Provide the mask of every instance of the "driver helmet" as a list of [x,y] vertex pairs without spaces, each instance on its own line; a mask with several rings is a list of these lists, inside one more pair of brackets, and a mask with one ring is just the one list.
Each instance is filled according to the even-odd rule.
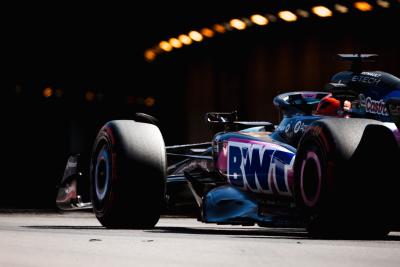
[[340,101],[333,97],[326,97],[322,99],[321,100],[318,105],[316,111],[316,115],[335,116],[337,116],[340,110],[341,106]]

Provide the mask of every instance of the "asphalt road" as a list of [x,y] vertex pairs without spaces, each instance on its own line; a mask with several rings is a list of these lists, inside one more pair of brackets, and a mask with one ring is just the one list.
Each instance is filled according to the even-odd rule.
[[162,218],[154,230],[109,230],[102,228],[91,213],[66,213],[62,214],[50,213],[2,213],[0,215],[0,266],[55,266],[59,267],[70,266],[200,266],[322,266],[400,266],[400,232],[392,232],[386,240],[323,240],[309,239],[303,229],[275,229],[255,227],[221,226],[200,223],[190,218]]

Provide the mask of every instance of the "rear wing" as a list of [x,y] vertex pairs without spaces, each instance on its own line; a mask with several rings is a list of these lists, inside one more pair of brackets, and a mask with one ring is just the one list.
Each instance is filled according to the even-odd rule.
[[337,57],[338,60],[342,61],[346,61],[351,62],[351,65],[350,70],[354,72],[361,72],[362,70],[362,62],[374,62],[377,60],[378,56],[377,54],[338,54]]

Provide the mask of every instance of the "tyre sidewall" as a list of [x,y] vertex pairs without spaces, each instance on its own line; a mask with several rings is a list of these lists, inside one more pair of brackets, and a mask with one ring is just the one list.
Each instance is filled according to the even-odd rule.
[[[115,149],[115,145],[113,133],[111,129],[106,124],[100,131],[96,138],[92,155],[90,168],[90,172],[91,186],[90,185],[92,203],[94,211],[98,219],[100,220],[104,219],[105,215],[110,213],[110,207],[114,205],[115,200],[115,187],[117,183],[116,166],[117,166]],[[99,153],[104,146],[106,146],[111,160],[110,172],[111,176],[106,185],[106,197],[101,202],[96,195],[96,177],[95,173],[96,171],[97,161]]]
[[[304,218],[308,226],[315,224],[317,221],[320,225],[323,221],[328,220],[328,217],[327,211],[333,200],[332,193],[333,185],[332,176],[333,162],[330,160],[333,152],[334,148],[329,140],[329,137],[321,126],[312,126],[304,135],[300,142],[296,157],[294,168],[295,178],[294,187],[294,191],[296,206]],[[315,189],[310,195],[306,185],[310,183],[305,174],[308,165],[311,161],[315,174],[312,182]]]

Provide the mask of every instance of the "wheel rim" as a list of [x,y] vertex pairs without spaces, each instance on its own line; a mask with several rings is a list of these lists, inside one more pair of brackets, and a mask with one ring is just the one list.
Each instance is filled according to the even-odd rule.
[[321,191],[321,185],[322,181],[321,174],[321,166],[320,161],[318,157],[314,151],[308,151],[305,159],[303,160],[301,168],[301,174],[300,185],[302,198],[306,206],[310,207],[314,207],[317,203],[319,199]]
[[96,196],[98,201],[101,202],[103,201],[108,191],[109,184],[110,178],[110,162],[109,153],[106,145],[105,144],[99,152],[96,163],[95,176],[95,188]]

